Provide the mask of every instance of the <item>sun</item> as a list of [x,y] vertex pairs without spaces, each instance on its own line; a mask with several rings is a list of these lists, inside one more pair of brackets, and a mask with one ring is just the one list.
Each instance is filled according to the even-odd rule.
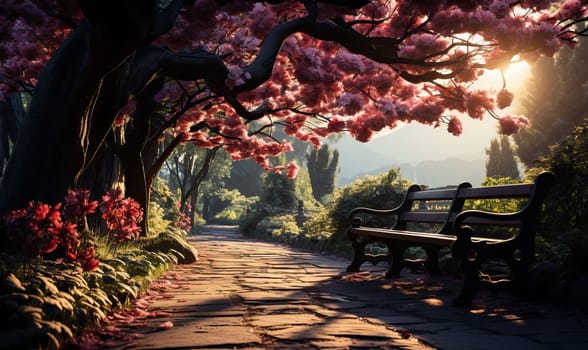
[[505,78],[510,88],[514,90],[517,90],[522,87],[525,83],[530,73],[530,68],[529,64],[524,61],[516,61],[518,62],[511,63],[504,73]]

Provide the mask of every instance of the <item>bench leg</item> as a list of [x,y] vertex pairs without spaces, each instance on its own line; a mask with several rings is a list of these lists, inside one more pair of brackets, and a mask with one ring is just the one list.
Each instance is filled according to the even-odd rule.
[[512,291],[514,295],[524,296],[528,291],[528,281],[530,269],[531,264],[526,261],[515,261],[512,258],[509,262],[509,267],[511,271],[511,277]]
[[396,278],[400,276],[400,272],[404,265],[404,254],[406,247],[392,244],[387,244],[389,253],[392,255],[391,263],[390,267],[385,276],[387,278]]
[[478,259],[473,261],[465,259],[462,263],[463,271],[464,276],[463,285],[460,295],[453,301],[453,306],[460,306],[469,307],[472,305],[472,301],[479,288],[479,271],[481,267]]
[[346,269],[347,272],[356,272],[360,271],[360,268],[363,263],[366,262],[365,248],[368,243],[364,241],[360,242],[355,240],[352,241],[353,253],[353,258],[351,263]]
[[426,248],[427,257],[427,261],[425,262],[425,266],[427,270],[431,276],[440,276],[441,272],[439,264],[439,251],[438,247],[428,247],[430,248]]

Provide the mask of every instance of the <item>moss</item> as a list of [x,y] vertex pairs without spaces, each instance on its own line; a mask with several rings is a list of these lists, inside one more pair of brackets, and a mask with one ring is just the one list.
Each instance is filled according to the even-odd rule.
[[180,264],[188,264],[196,262],[198,258],[198,251],[193,247],[181,236],[168,232],[163,232],[153,239],[146,243],[143,247],[145,250],[153,252],[159,252],[170,253],[177,257]]

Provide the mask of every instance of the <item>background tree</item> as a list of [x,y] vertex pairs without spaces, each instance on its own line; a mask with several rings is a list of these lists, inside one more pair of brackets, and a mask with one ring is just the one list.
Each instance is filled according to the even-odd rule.
[[269,172],[264,176],[263,187],[263,191],[260,198],[260,202],[272,208],[279,209],[277,208],[286,209],[295,209],[299,199],[298,197],[294,180],[288,177],[286,173],[274,171],[275,172]]
[[229,189],[236,189],[244,195],[248,197],[259,196],[261,195],[263,187],[263,176],[264,170],[251,159],[242,160],[234,162],[231,168],[231,174],[228,183]]
[[207,176],[215,159],[219,147],[215,147],[210,149],[199,149],[191,145],[182,145],[174,151],[174,152],[166,161],[166,167],[170,182],[171,188],[179,193],[179,211],[186,214],[193,221],[201,185]]
[[501,136],[500,139],[495,138],[491,141],[490,148],[486,150],[487,157],[486,168],[486,177],[489,177],[497,179],[507,177],[513,179],[518,179],[520,176],[517,161],[514,154],[509,137],[505,136]]
[[328,144],[325,144],[318,149],[313,149],[306,155],[306,162],[312,188],[312,192],[314,197],[317,201],[321,202],[326,198],[324,197],[334,192],[335,187],[336,177],[339,170],[338,166],[339,152],[335,149],[331,151]]
[[[272,168],[267,158],[292,149],[291,145],[272,136],[277,124],[289,135],[318,146],[326,135],[346,130],[359,141],[369,141],[373,133],[411,120],[436,127],[447,122],[448,131],[457,135],[463,130],[457,115],[464,113],[479,120],[487,110],[498,119],[497,109],[509,105],[503,97],[497,105],[491,92],[469,89],[485,69],[504,69],[514,58],[553,54],[564,44],[573,44],[574,37],[585,34],[573,28],[574,23],[586,20],[586,5],[577,1],[503,2],[424,2],[375,0],[275,1],[269,3],[253,1],[173,0],[40,1],[11,2],[3,11],[0,58],[2,97],[23,91],[23,87],[34,87],[34,95],[20,129],[0,185],[0,214],[23,206],[32,199],[57,204],[69,187],[92,184],[102,179],[99,169],[112,169],[111,182],[125,182],[127,192],[146,207],[151,183],[174,148],[182,142],[191,142],[200,147],[222,146],[236,160],[252,158],[268,171]],[[507,114],[500,118],[501,132],[514,133],[525,121]],[[162,147],[158,145],[167,133],[174,137]],[[163,118],[157,110],[167,111]]]
[[575,126],[580,124],[587,115],[588,105],[588,67],[585,63],[588,59],[588,42],[582,37],[576,49],[563,48],[556,57],[543,57],[531,66],[530,74],[520,101],[520,111],[527,116],[530,122],[529,127],[522,129],[520,133],[514,135],[517,156],[529,168],[539,156],[548,154],[550,146],[559,142],[571,132]]

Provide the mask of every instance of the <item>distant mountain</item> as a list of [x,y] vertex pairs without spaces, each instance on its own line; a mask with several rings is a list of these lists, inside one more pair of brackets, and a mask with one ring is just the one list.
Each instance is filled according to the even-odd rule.
[[414,124],[410,124],[386,135],[378,137],[367,143],[361,143],[346,135],[333,145],[340,153],[339,163],[341,170],[337,180],[337,186],[343,186],[367,175],[375,175],[383,173],[392,168],[400,168],[402,176],[416,183],[435,187],[467,181],[475,185],[479,185],[485,176],[485,148],[489,147],[491,138],[496,136],[495,132],[489,131],[482,128],[472,128],[469,133],[458,137],[452,136],[444,130]]
[[341,187],[349,184],[358,179],[364,178],[367,175],[378,175],[386,172],[392,168],[400,168],[400,172],[402,177],[409,180],[414,183],[422,184],[431,187],[440,187],[448,185],[455,185],[466,181],[475,186],[480,185],[485,176],[485,160],[466,160],[453,157],[443,160],[428,160],[420,162],[415,166],[405,163],[396,165],[394,164],[369,171],[359,172],[352,177],[345,177],[339,176],[337,179],[337,187]]

